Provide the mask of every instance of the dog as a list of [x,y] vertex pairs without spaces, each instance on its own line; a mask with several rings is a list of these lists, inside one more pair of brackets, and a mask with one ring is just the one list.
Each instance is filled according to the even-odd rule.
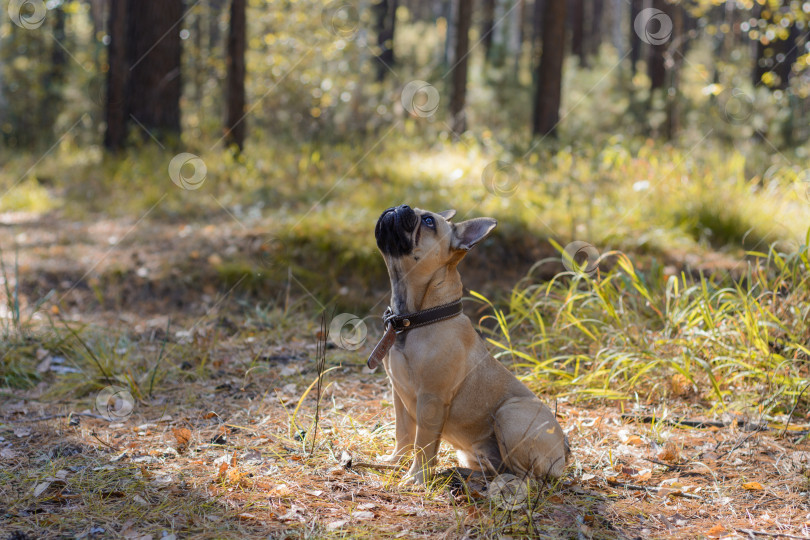
[[[384,461],[397,464],[412,451],[414,458],[402,484],[424,484],[430,477],[441,439],[449,442],[455,449],[461,466],[490,475],[508,472],[525,478],[561,477],[570,453],[567,439],[551,410],[505,367],[490,355],[483,340],[460,308],[458,313],[411,329],[406,327],[409,316],[399,325],[404,331],[391,336],[390,348],[382,361],[391,383],[395,416],[395,450]],[[462,283],[457,267],[467,252],[489,235],[498,223],[494,218],[480,217],[457,223],[451,222],[456,210],[435,213],[403,205],[387,209],[378,219],[375,229],[376,242],[388,269],[392,292],[388,319],[444,309],[462,296]]]

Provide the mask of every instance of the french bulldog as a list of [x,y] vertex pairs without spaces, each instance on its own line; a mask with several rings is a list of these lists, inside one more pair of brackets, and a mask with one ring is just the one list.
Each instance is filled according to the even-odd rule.
[[[455,447],[460,465],[487,474],[511,473],[519,476],[537,478],[562,476],[570,453],[567,439],[551,410],[504,366],[491,356],[469,318],[460,311],[455,315],[397,333],[387,354],[381,359],[391,383],[396,424],[395,432],[396,446],[392,454],[382,459],[397,463],[413,452],[413,463],[403,479],[403,484],[424,484],[430,477],[441,439]],[[455,209],[437,213],[403,205],[387,209],[378,219],[375,229],[376,243],[385,260],[392,287],[390,317],[414,314],[453,303],[462,297],[462,282],[457,267],[468,251],[485,238],[497,225],[496,219],[481,217],[454,224]]]

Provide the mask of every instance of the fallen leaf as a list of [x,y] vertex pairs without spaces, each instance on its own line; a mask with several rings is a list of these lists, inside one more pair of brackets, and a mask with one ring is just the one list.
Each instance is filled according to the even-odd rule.
[[293,505],[286,513],[276,519],[283,521],[294,521],[292,520],[304,521],[305,519],[301,513],[303,512],[303,508],[299,506]]
[[764,490],[764,488],[759,482],[753,481],[751,482],[747,482],[742,485],[743,488],[747,490],[755,491]]
[[636,435],[631,435],[625,442],[624,440],[624,444],[634,446],[645,446],[646,444],[644,440],[640,437]]
[[348,520],[337,520],[339,521],[334,521],[327,524],[327,528],[331,530],[335,530],[344,527],[348,522]]
[[35,486],[33,493],[35,497],[39,496],[49,488],[51,484],[51,482],[41,482]]
[[352,459],[353,459],[351,454],[344,449],[341,453],[339,462],[342,467],[346,468],[350,468],[352,465]]
[[287,497],[291,497],[293,494],[292,490],[285,484],[281,484],[274,487],[268,494],[272,497],[280,497],[278,498]]
[[3,459],[12,459],[16,458],[19,454],[19,453],[12,449],[8,448],[4,448],[0,450],[0,458]]
[[243,479],[246,475],[246,473],[243,473],[238,467],[232,466],[227,469],[226,475],[228,483],[233,484],[239,484]]
[[705,533],[710,538],[720,538],[726,535],[728,531],[724,526],[720,524],[716,524]]
[[222,480],[225,478],[226,472],[229,467],[228,463],[224,462],[220,463],[217,475],[217,480]]
[[190,443],[192,436],[191,431],[187,428],[173,428],[172,432],[176,440],[178,450],[184,449]]
[[665,445],[663,449],[658,454],[658,459],[663,461],[676,462],[680,460],[680,455],[676,445],[672,441],[668,441]]
[[14,429],[14,433],[16,437],[20,438],[30,436],[32,432],[31,428],[27,427],[19,427]]
[[367,511],[357,511],[352,513],[352,518],[362,521],[373,519],[375,517],[373,512]]

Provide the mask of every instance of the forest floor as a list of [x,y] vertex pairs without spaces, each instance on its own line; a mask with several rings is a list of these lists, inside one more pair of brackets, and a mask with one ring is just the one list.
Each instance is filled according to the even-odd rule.
[[[364,359],[380,330],[371,322],[368,343],[357,351],[327,348],[317,430],[313,430],[317,391],[309,386],[318,379],[316,305],[307,313],[301,302],[282,302],[285,308],[261,307],[243,300],[226,285],[192,282],[174,299],[167,289],[157,293],[147,277],[158,270],[144,252],[169,253],[214,265],[227,248],[223,226],[196,232],[208,248],[182,247],[183,227],[140,228],[120,247],[112,251],[113,238],[127,237],[130,223],[99,223],[92,225],[29,228],[18,240],[31,248],[20,255],[19,274],[30,290],[58,287],[62,308],[49,308],[52,326],[32,320],[29,334],[7,353],[21,358],[14,366],[33,384],[0,388],[0,538],[146,538],[501,537],[584,538],[810,538],[810,445],[807,440],[810,419],[794,415],[790,424],[770,423],[747,411],[713,411],[687,391],[667,402],[590,400],[546,397],[571,441],[572,459],[562,480],[530,487],[526,497],[495,494],[490,481],[439,475],[425,490],[398,486],[402,471],[374,467],[378,457],[393,448],[393,412],[385,374],[364,369]],[[83,275],[90,262],[103,260],[101,267],[131,268],[118,287],[69,286]],[[456,466],[451,449],[443,445],[439,471]],[[72,261],[76,268],[45,267],[55,260]],[[311,302],[302,286],[291,294]],[[119,400],[110,417],[109,400]]]

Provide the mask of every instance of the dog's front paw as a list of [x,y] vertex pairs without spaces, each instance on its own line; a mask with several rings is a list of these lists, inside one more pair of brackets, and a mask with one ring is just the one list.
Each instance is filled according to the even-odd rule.
[[378,461],[385,463],[393,464],[397,464],[401,461],[403,457],[402,453],[395,452],[388,455],[382,456],[378,456]]
[[424,471],[422,468],[416,469],[418,470],[410,469],[402,479],[399,484],[402,487],[407,487],[420,486],[425,484],[426,476]]

